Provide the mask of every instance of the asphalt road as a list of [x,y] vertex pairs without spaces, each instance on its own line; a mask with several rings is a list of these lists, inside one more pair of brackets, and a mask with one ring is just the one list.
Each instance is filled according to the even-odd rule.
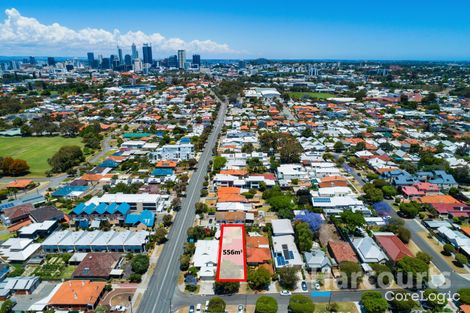
[[179,272],[179,258],[183,251],[183,245],[187,237],[186,232],[188,228],[192,226],[195,218],[195,212],[194,208],[196,203],[200,199],[200,195],[209,162],[212,156],[213,147],[215,146],[218,136],[222,128],[227,108],[227,104],[223,101],[219,110],[218,116],[214,124],[212,132],[207,141],[198,163],[197,169],[190,179],[187,189],[187,196],[182,202],[181,210],[177,213],[172,227],[168,235],[168,240],[165,244],[161,254],[158,260],[156,268],[150,280],[149,284],[140,304],[137,311],[139,313],[158,313],[171,312],[177,307],[172,304],[172,299],[176,290]]

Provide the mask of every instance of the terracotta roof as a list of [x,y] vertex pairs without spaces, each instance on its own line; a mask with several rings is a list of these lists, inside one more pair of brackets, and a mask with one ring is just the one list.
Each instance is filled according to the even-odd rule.
[[177,162],[169,160],[162,160],[156,163],[155,167],[160,168],[175,168],[177,166]]
[[246,202],[246,198],[240,194],[240,188],[236,187],[220,187],[217,192],[218,202]]
[[269,239],[265,237],[260,236],[246,237],[247,260],[248,263],[264,263],[269,261],[272,259],[270,250],[269,245]]
[[87,173],[83,175],[82,175],[80,179],[88,181],[98,181],[105,178],[111,178],[114,176],[111,174],[103,174],[105,175],[99,174],[93,174]]
[[215,219],[218,221],[244,221],[246,217],[246,213],[241,211],[237,211],[235,212],[216,212],[215,215]]
[[358,262],[358,259],[352,248],[349,243],[342,241],[331,241],[331,239],[328,243],[329,248],[334,257],[338,264],[345,261]]
[[221,174],[237,176],[246,176],[248,173],[248,171],[243,169],[228,169],[226,170],[221,170],[220,173]]
[[4,209],[3,214],[4,215],[9,218],[12,222],[16,219],[20,218],[24,218],[28,216],[29,214],[33,209],[33,205],[31,204],[23,204],[10,208]]
[[449,195],[428,195],[420,198],[417,200],[421,203],[430,204],[461,204],[458,200],[453,197]]
[[107,282],[93,282],[89,280],[70,280],[63,283],[49,301],[49,305],[68,306],[66,305],[75,306],[85,306],[89,304],[96,304]]
[[32,224],[32,222],[29,218],[18,223],[10,225],[8,228],[8,231],[12,232],[16,232],[17,231],[25,226]]
[[29,186],[33,181],[28,179],[18,179],[11,182],[6,185],[6,188],[25,188]]
[[389,257],[391,259],[396,262],[405,256],[409,256],[412,257],[413,255],[406,245],[395,235],[375,235],[375,238],[378,243],[384,250]]

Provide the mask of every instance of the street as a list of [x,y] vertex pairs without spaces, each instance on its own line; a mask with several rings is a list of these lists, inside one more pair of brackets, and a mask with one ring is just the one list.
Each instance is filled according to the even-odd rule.
[[187,238],[186,233],[187,229],[192,226],[195,218],[195,205],[199,200],[201,191],[209,162],[219,134],[222,128],[227,108],[227,103],[222,101],[212,132],[207,141],[198,163],[197,169],[190,179],[187,190],[187,197],[183,199],[181,209],[177,214],[168,236],[168,240],[165,244],[152,277],[138,309],[138,313],[152,313],[171,312],[176,306],[172,304],[172,299],[175,294],[179,273],[179,258],[183,251],[183,245]]

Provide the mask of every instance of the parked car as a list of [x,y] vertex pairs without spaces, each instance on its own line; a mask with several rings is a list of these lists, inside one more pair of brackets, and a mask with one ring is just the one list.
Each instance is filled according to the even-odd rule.
[[196,309],[196,313],[202,313],[202,304],[198,303],[200,304],[197,304]]
[[320,290],[321,288],[320,284],[317,282],[316,282],[314,286],[315,290]]
[[289,291],[287,290],[282,290],[280,293],[281,296],[289,296],[293,294]]
[[205,305],[205,306],[204,310],[207,311],[209,306],[209,300],[206,300]]
[[239,304],[238,307],[238,313],[244,313],[245,312],[244,307],[242,304]]
[[306,281],[302,281],[301,283],[301,287],[303,291],[308,291],[308,289]]
[[194,305],[190,305],[189,309],[189,313],[194,313]]
[[128,309],[124,306],[121,306],[119,305],[114,307],[114,311],[120,312],[124,312]]

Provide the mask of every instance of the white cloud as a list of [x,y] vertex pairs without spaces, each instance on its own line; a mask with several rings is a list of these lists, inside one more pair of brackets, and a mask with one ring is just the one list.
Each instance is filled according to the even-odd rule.
[[44,54],[57,55],[78,55],[88,51],[105,52],[114,51],[117,44],[125,48],[129,47],[133,43],[140,47],[143,43],[151,43],[155,52],[159,55],[164,54],[175,53],[179,49],[184,49],[190,52],[195,52],[208,55],[220,55],[237,54],[238,52],[230,48],[228,44],[223,44],[208,40],[199,40],[185,41],[179,38],[167,38],[159,33],[147,34],[141,31],[130,31],[123,33],[116,29],[111,32],[107,30],[94,28],[87,28],[76,30],[55,23],[48,25],[43,24],[34,18],[22,16],[16,8],[5,10],[6,18],[0,25],[0,54],[9,55],[31,54],[36,55]]

